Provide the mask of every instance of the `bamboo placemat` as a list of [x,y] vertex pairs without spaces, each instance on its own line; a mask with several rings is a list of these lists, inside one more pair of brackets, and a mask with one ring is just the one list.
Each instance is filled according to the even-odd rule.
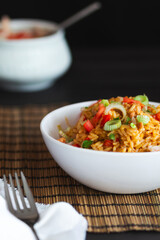
[[87,218],[89,226],[87,231],[91,232],[117,232],[133,230],[153,230],[160,231],[160,190],[156,190],[145,194],[123,195],[110,194],[96,191],[84,186],[73,179],[64,172],[56,163],[48,152],[43,142],[39,128],[39,125],[41,120],[45,114],[58,107],[57,105],[47,106],[36,106],[14,107],[0,107],[0,178],[5,173],[7,176],[10,172],[13,176],[16,170],[19,174],[21,170],[23,171],[33,192],[36,201],[43,203],[49,204],[60,201],[64,201],[68,202]]

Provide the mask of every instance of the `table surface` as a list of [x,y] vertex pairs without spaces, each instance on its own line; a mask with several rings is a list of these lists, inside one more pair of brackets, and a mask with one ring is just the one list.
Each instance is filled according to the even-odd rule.
[[[144,93],[148,96],[150,100],[160,102],[160,96],[159,92],[160,82],[160,48],[138,47],[140,48],[86,48],[72,49],[73,61],[71,68],[64,76],[57,80],[55,84],[48,89],[42,91],[26,93],[22,92],[11,92],[0,90],[0,105],[11,105],[40,104],[46,104],[64,102],[72,103],[103,98],[109,98],[113,96],[133,96]],[[127,240],[136,238],[137,240],[142,239],[151,239],[155,240],[160,238],[160,233],[154,232],[134,232],[103,234],[99,234],[87,233],[87,240],[105,240],[103,239],[113,240],[120,239]]]

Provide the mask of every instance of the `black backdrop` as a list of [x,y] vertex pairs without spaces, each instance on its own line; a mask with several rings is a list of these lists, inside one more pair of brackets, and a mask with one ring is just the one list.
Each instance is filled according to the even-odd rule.
[[[142,0],[137,1],[111,0],[113,1],[105,0],[101,0],[102,6],[102,10],[96,13],[67,30],[67,36],[68,40],[72,46],[154,46],[160,45],[160,1],[149,0],[141,1]],[[94,1],[95,0],[22,0],[6,0],[0,2],[0,16],[7,14],[12,18],[37,18],[51,20],[57,22],[61,21]]]
[[[73,61],[72,65],[68,72],[56,82],[54,86],[44,93],[40,93],[40,99],[38,94],[19,94],[18,97],[25,97],[24,102],[30,102],[34,101],[44,103],[55,101],[63,101],[74,102],[93,99],[109,97],[119,95],[126,95],[133,96],[145,93],[154,101],[160,101],[159,93],[160,81],[160,0],[130,1],[132,0],[101,0],[102,5],[102,9],[75,25],[66,30],[66,34],[70,47],[72,51]],[[7,14],[12,18],[26,18],[43,19],[60,22],[78,11],[94,1],[95,0],[4,0],[0,2],[0,16]],[[1,99],[4,103],[14,95],[0,91]]]

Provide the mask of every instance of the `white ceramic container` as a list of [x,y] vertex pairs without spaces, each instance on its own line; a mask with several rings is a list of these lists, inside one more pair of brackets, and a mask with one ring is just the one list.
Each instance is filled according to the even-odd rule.
[[[71,64],[71,53],[67,41],[66,42],[64,31],[61,30],[51,35],[33,39],[13,40],[0,40],[0,87],[10,90],[23,91],[32,91],[44,89],[50,86],[57,79],[63,74],[67,71]],[[12,29],[17,30],[23,30],[35,26],[45,28],[50,30],[54,30],[58,27],[55,23],[39,20],[26,20],[21,19],[17,20],[12,20],[11,25]]]
[[45,143],[50,153],[61,168],[76,180],[92,188],[103,191],[108,192],[123,194],[139,193],[153,190],[160,187],[160,175],[159,171],[160,167],[160,152],[129,153],[107,152],[78,148],[60,142],[55,139],[59,139],[57,125],[61,124],[62,128],[67,128],[65,118],[67,117],[71,125],[74,125],[78,119],[80,115],[81,108],[90,105],[93,101],[91,102],[85,102],[69,105],[58,109],[48,114],[41,122],[40,128]]

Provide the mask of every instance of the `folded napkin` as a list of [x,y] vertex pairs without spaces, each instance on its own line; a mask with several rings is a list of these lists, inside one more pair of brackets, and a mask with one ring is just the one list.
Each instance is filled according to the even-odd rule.
[[[84,240],[86,236],[87,224],[86,219],[73,208],[69,203],[63,202],[58,202],[60,203],[55,203],[51,205],[47,205],[36,203],[37,208],[40,215],[40,219],[34,226],[35,229],[40,239],[41,240]],[[4,189],[3,182],[0,178],[0,240],[11,240],[9,239],[16,240],[35,240],[34,235],[31,230],[26,224],[15,217],[8,211],[5,199],[4,198]],[[11,197],[12,197],[12,193],[10,188]],[[17,197],[19,194],[17,190]],[[28,205],[27,199],[26,202]]]

